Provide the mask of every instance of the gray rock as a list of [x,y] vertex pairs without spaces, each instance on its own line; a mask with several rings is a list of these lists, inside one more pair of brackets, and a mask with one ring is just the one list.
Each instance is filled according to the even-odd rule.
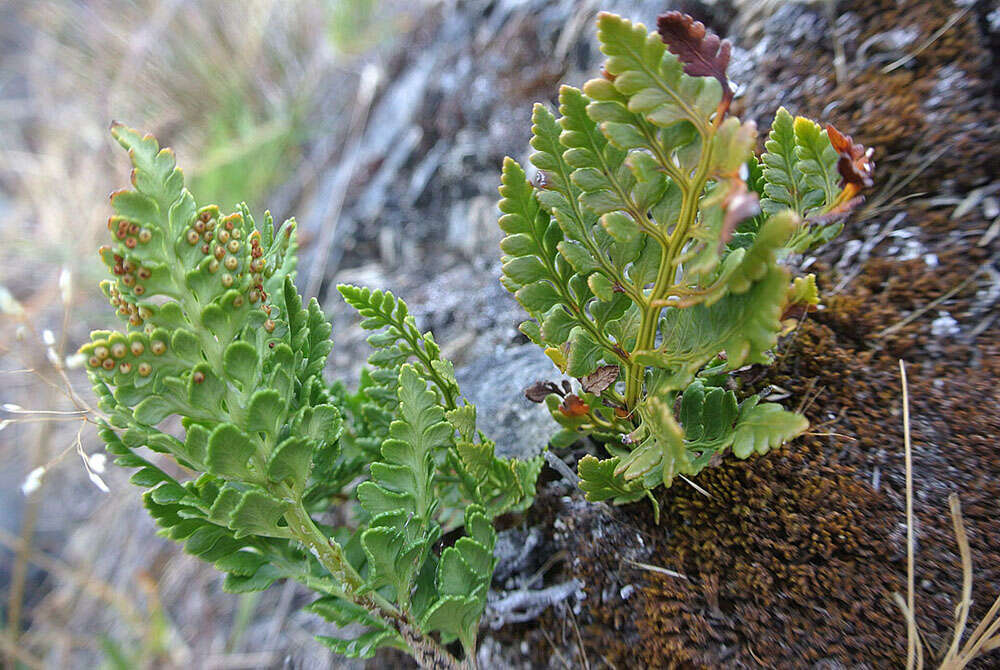
[[536,619],[545,609],[562,602],[581,591],[584,585],[577,579],[536,590],[522,590],[499,594],[492,593],[482,620],[493,630],[497,630],[505,625],[513,623],[520,623]]
[[504,457],[530,458],[539,455],[545,448],[551,435],[556,432],[557,426],[544,405],[530,402],[524,395],[524,389],[535,381],[548,379],[557,380],[562,377],[553,364],[534,344],[510,349],[502,349],[478,359],[457,371],[456,375],[464,396],[478,407],[478,424],[483,433],[495,441],[497,455]]

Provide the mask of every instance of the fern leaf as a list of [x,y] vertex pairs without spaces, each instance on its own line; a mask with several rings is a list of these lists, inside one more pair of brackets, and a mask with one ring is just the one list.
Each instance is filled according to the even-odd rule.
[[432,520],[438,504],[434,494],[435,452],[446,450],[451,444],[452,429],[437,401],[437,396],[427,388],[427,383],[410,364],[401,366],[398,386],[399,418],[391,424],[388,437],[383,443],[381,451],[382,460],[371,465],[371,480],[358,485],[357,494],[363,508],[374,517],[372,527],[362,534],[362,542],[372,569],[370,580],[373,589],[385,584],[393,584],[400,602],[407,602],[413,582],[430,547],[440,534],[440,530]]
[[636,501],[645,495],[645,491],[640,482],[630,482],[625,480],[623,476],[615,473],[620,461],[617,457],[604,460],[600,460],[588,454],[582,458],[578,464],[578,474],[580,478],[580,488],[585,492],[587,501],[596,502],[611,500],[618,504]]
[[803,117],[796,117],[794,123],[795,147],[795,155],[797,159],[797,168],[800,172],[805,187],[801,201],[803,213],[808,213],[834,202],[841,191],[838,185],[840,178],[837,168],[838,155],[830,143],[827,132],[816,123]]
[[467,508],[465,515],[465,526],[470,533],[442,552],[435,580],[438,597],[427,609],[421,620],[421,628],[426,631],[438,631],[444,640],[459,639],[467,654],[475,652],[475,641],[478,623],[486,604],[486,597],[496,561],[492,554],[496,536],[482,507],[474,505]]
[[696,381],[685,389],[681,401],[680,420],[684,430],[684,437],[687,448],[694,451],[720,451],[728,446],[739,411],[735,393],[718,387],[706,387],[700,382]]
[[804,201],[814,202],[817,196],[801,191],[806,185],[798,165],[799,158],[796,153],[796,142],[793,118],[783,106],[777,110],[765,147],[766,152],[761,156],[764,197],[761,201],[761,209],[768,214],[774,214],[786,208],[791,209],[801,216],[805,215]]
[[651,352],[637,352],[636,359],[673,371],[664,382],[666,388],[682,389],[691,381],[698,370],[722,351],[726,354],[728,369],[736,369],[746,364],[756,363],[765,364],[770,362],[768,351],[776,344],[782,310],[787,299],[788,271],[774,267],[746,293],[729,295],[710,306],[698,305],[683,309],[668,308],[662,317],[660,327],[665,339],[658,348]]
[[740,414],[733,441],[733,454],[739,458],[748,458],[752,453],[762,454],[803,433],[808,427],[808,422],[802,415],[786,410],[776,403],[760,403],[744,401],[744,406],[740,408]]
[[365,633],[354,639],[344,639],[327,636],[316,636],[316,639],[336,653],[349,658],[365,659],[372,658],[380,648],[387,647],[400,649],[405,651],[409,649],[396,631],[385,629],[377,629]]
[[630,98],[629,109],[644,115],[647,120],[657,126],[665,128],[682,121],[690,121],[697,128],[703,128],[712,113],[717,109],[722,97],[722,88],[715,78],[693,77],[683,74],[683,66],[655,33],[649,33],[643,24],[634,24],[615,15],[603,13],[598,16],[598,38],[602,52],[609,56],[604,68],[614,79],[615,88]]

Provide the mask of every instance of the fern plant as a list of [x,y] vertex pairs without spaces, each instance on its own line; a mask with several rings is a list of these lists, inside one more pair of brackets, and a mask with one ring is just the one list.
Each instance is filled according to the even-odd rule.
[[806,430],[806,419],[756,395],[739,398],[735,373],[746,365],[770,363],[777,338],[794,316],[819,302],[813,275],[793,280],[780,260],[791,252],[803,252],[835,237],[862,187],[871,186],[871,153],[830,127],[778,110],[761,158],[756,157],[757,127],[727,114],[732,95],[726,73],[731,47],[687,15],[672,11],[659,17],[657,34],[610,13],[599,14],[597,36],[606,60],[600,75],[579,89],[562,86],[557,117],[543,104],[534,107],[530,161],[538,171],[533,184],[513,158],[503,162],[499,225],[504,232],[502,281],[532,318],[521,325],[522,332],[544,350],[562,372],[579,380],[579,390],[542,381],[527,390],[529,399],[546,403],[562,429],[552,441],[558,447],[589,434],[605,444],[608,458],[584,457],[578,465],[581,486],[591,501],[633,502],[682,475],[695,475],[727,448],[739,459],[767,451]]
[[[234,592],[262,590],[278,579],[295,579],[320,595],[307,608],[341,627],[358,623],[364,632],[353,638],[320,637],[331,649],[346,656],[371,657],[380,646],[406,650],[425,668],[473,667],[477,632],[494,566],[494,516],[530,505],[541,460],[519,462],[495,458],[493,443],[476,430],[476,408],[463,400],[452,370],[429,333],[420,333],[404,302],[387,293],[341,286],[344,297],[364,315],[375,351],[359,390],[352,394],[340,383],[328,386],[321,375],[331,347],[331,327],[314,299],[306,308],[294,287],[295,221],[288,221],[276,231],[269,216],[257,225],[245,204],[226,216],[215,206],[197,207],[169,148],[161,150],[155,139],[115,123],[111,132],[132,158],[132,189],[112,193],[111,243],[99,252],[113,276],[101,286],[126,325],[122,332],[97,331],[82,349],[103,413],[100,435],[120,465],[137,469],[131,481],[145,490],[143,502],[166,536],[226,574],[225,587]],[[139,452],[141,447],[174,459],[177,467],[162,467]],[[454,640],[461,644],[463,661],[444,650]]]

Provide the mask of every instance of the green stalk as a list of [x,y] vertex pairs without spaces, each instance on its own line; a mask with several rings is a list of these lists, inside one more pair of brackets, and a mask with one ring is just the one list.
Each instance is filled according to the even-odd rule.
[[[635,352],[652,349],[655,342],[658,322],[663,306],[656,302],[665,297],[673,283],[673,276],[676,270],[676,262],[690,229],[694,224],[698,210],[698,201],[707,180],[712,158],[712,138],[714,131],[706,130],[703,136],[701,157],[694,177],[683,191],[681,211],[676,225],[670,236],[666,251],[661,257],[656,279],[650,293],[649,301],[642,305],[642,316],[638,335],[630,360],[634,360]],[[645,366],[634,362],[629,362],[627,370],[625,406],[631,411],[635,408],[641,397]]]
[[388,620],[399,633],[410,648],[412,655],[422,667],[446,670],[466,670],[473,667],[468,661],[460,662],[443,649],[432,639],[422,634],[407,612],[402,612],[385,598],[374,591],[362,596],[358,594],[363,586],[363,579],[347,560],[340,545],[323,534],[312,520],[299,499],[284,516],[293,534],[317,559],[336,581],[343,585],[345,594],[354,602],[363,607],[375,616]]

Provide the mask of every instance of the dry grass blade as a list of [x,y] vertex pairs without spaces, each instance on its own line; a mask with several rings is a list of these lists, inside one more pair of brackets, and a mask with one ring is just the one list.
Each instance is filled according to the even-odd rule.
[[120,592],[112,585],[85,571],[77,569],[60,560],[33,548],[19,537],[0,528],[0,545],[12,550],[25,552],[28,560],[51,574],[65,581],[76,585],[93,597],[108,604],[121,614],[136,629],[142,629],[144,618],[126,595]]
[[908,621],[907,652],[907,669],[917,668],[919,670],[923,669],[923,651],[920,640],[915,611],[915,573],[913,507],[912,449],[910,426],[908,388],[905,364],[901,359],[899,363],[901,376],[903,417],[904,428],[907,536],[907,596],[906,605],[903,609]]
[[981,649],[980,653],[985,653],[1000,648],[1000,637],[993,637],[1000,634],[1000,596],[998,596],[991,608],[977,627],[973,632],[965,646],[971,649],[978,645]]
[[961,560],[963,576],[962,598],[956,609],[956,617],[957,621],[952,642],[945,657],[946,661],[955,657],[959,650],[962,635],[967,624],[969,612],[972,602],[972,584],[973,578],[971,553],[967,536],[962,519],[960,503],[957,495],[953,493],[949,496],[949,504]]
[[710,493],[700,486],[694,482],[683,475],[677,475],[688,484],[695,490],[699,493],[707,498],[711,499],[712,497]]
[[[955,616],[956,620],[951,644],[940,663],[939,670],[961,670],[978,657],[1000,648],[1000,597],[998,597],[963,646],[961,640],[966,628],[972,603],[973,581],[973,568],[971,551],[963,521],[959,498],[954,493],[949,496],[949,504],[952,521],[961,560],[963,577],[961,599],[956,608]],[[905,601],[899,593],[893,593],[893,598],[903,614],[907,624],[907,670],[923,669],[923,650],[915,614],[914,593],[915,570],[914,565],[913,520],[912,450],[909,409],[908,389],[905,365],[900,359],[901,383],[902,387],[906,482],[907,552],[907,568],[908,596]]]
[[316,253],[311,266],[304,295],[308,297],[318,296],[321,285],[327,273],[330,248],[336,233],[345,195],[360,158],[361,143],[378,86],[378,70],[372,65],[362,71],[355,96],[355,100],[348,131],[348,142],[343,151],[343,159],[346,163],[343,187],[334,192],[332,200],[326,204],[319,217],[322,227],[316,247]]
[[572,666],[570,664],[543,627],[541,631],[544,637],[564,666],[568,670],[572,670]]
[[572,608],[568,608],[569,613],[571,618],[571,622],[578,642],[580,655],[584,663],[585,670],[589,670],[591,668],[582,636],[574,614]]
[[[920,636],[915,617],[909,609],[905,600],[899,593],[893,593],[893,599],[902,612],[906,621],[907,627],[907,641],[908,647],[907,670],[923,667],[922,649],[919,643]],[[916,641],[916,650],[914,653],[914,641]]]
[[954,528],[963,568],[963,584],[962,599],[957,608],[956,616],[957,620],[952,643],[940,666],[941,670],[961,670],[976,658],[995,649],[1000,648],[1000,637],[994,638],[1000,630],[1000,596],[995,602],[964,645],[959,649],[959,645],[967,624],[969,611],[972,604],[972,593],[973,579],[971,553],[957,495],[952,494],[949,499]]

